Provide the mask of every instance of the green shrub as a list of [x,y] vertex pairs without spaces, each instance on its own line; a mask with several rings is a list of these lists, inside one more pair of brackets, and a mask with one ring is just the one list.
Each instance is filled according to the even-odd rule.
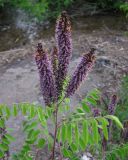
[[[101,137],[100,132],[99,134],[98,129],[102,130],[104,136],[108,139],[107,125],[109,124],[108,119],[111,119],[116,122],[117,125],[122,128],[120,121],[114,116],[108,115],[110,116],[103,116],[93,117],[88,103],[94,103],[95,99],[94,98],[98,97],[99,91],[93,90],[93,95],[89,94],[93,97],[88,101],[87,97],[83,100],[79,107],[78,106],[74,112],[70,112],[70,103],[69,99],[65,99],[59,106],[59,110],[58,113],[61,118],[57,123],[58,124],[57,129],[57,144],[61,144],[61,152],[63,157],[67,157],[71,159],[79,159],[79,153],[86,150],[90,145],[90,147],[95,146],[95,150],[99,151],[98,150],[98,146],[100,145]],[[44,147],[48,146],[49,152],[51,152],[54,141],[54,135],[49,129],[48,122],[51,118],[52,125],[55,125],[55,108],[42,108],[42,106],[26,103],[20,104],[14,104],[11,110],[7,105],[0,105],[0,113],[3,118],[0,124],[0,128],[3,128],[3,123],[11,117],[18,117],[20,112],[25,117],[25,121],[23,121],[23,131],[25,134],[25,139],[21,150],[13,155],[13,160],[17,160],[34,159],[37,153],[32,154],[32,149],[33,145],[39,150],[44,148]],[[2,158],[4,154],[8,149],[8,145],[15,139],[8,133],[6,133],[4,138],[2,139],[0,147],[0,155]]]
[[52,18],[56,18],[60,12],[64,9],[67,9],[73,2],[73,0],[53,0],[55,1],[51,0],[38,0],[40,1],[34,0],[10,0],[12,1],[8,0],[0,0],[0,6],[3,7],[8,6],[8,5],[13,7],[15,8],[19,8],[26,11],[29,15],[35,17],[39,20],[48,19],[49,17]]

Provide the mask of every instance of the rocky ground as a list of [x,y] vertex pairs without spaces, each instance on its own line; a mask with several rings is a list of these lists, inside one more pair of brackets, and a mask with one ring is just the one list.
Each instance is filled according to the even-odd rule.
[[[82,85],[75,95],[72,98],[71,105],[72,109],[77,106],[80,97],[84,97],[88,91],[94,88],[98,88],[105,92],[109,93],[110,95],[114,93],[117,94],[118,90],[119,90],[122,77],[126,74],[128,74],[128,38],[121,29],[117,31],[110,27],[102,26],[102,28],[94,29],[90,31],[86,30],[87,26],[83,23],[76,24],[73,33],[73,54],[70,65],[69,70],[69,74],[71,75],[76,67],[80,60],[80,56],[85,52],[88,52],[89,48],[93,46],[93,47],[97,48],[96,55],[97,56],[95,65],[92,71],[89,75],[87,79]],[[39,78],[36,66],[34,60],[33,56],[36,44],[41,41],[45,47],[49,48],[53,45],[54,41],[54,36],[48,37],[33,41],[31,44],[27,44],[23,47],[18,48],[6,51],[0,52],[0,104],[2,103],[6,104],[10,106],[14,103],[24,102],[28,102],[43,103],[43,99],[40,92],[39,82]],[[8,125],[9,127],[14,128],[13,134],[16,138],[16,142],[11,145],[11,151],[14,152],[18,150],[22,144],[23,139],[23,135],[21,129],[21,121],[24,117],[17,117],[17,118],[9,120]]]

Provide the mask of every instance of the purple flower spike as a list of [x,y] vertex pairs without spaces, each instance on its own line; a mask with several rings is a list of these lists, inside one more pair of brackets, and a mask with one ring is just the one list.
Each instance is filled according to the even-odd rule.
[[50,65],[50,62],[49,61],[47,52],[44,49],[43,51],[42,45],[40,42],[37,46],[37,52],[36,50],[35,60],[39,71],[40,81],[41,89],[45,103],[48,106],[52,105],[50,104],[56,101],[56,91],[54,82],[53,77],[52,69]]
[[58,60],[58,52],[57,47],[54,46],[51,52],[51,62],[54,76],[56,77],[57,72]]
[[110,115],[114,115],[115,109],[115,107],[117,103],[117,96],[115,95],[114,94],[111,98],[111,99],[110,103],[108,107],[108,111]]
[[95,49],[93,47],[90,52],[88,54],[84,54],[81,61],[73,75],[68,85],[66,92],[66,97],[72,96],[78,88],[83,80],[87,77],[88,72],[91,70],[94,63],[95,58],[94,53]]
[[57,78],[56,76],[57,82],[56,80],[57,84],[56,83],[57,87],[57,91],[58,97],[61,95],[63,88],[64,81],[66,78],[66,77],[68,70],[69,61],[71,56],[72,48],[71,31],[71,26],[69,18],[66,12],[67,11],[63,11],[57,21],[55,35],[56,40],[58,49],[58,65]]

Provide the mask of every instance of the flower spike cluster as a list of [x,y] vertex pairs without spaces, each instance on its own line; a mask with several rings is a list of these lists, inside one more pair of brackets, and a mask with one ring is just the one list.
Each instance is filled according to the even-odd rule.
[[114,115],[115,109],[115,107],[117,103],[117,96],[115,95],[114,94],[111,98],[110,103],[108,107],[108,112],[110,115]]
[[56,26],[55,36],[58,49],[58,67],[56,80],[57,86],[57,91],[58,97],[62,95],[61,94],[63,89],[64,82],[66,78],[68,70],[69,61],[71,56],[72,48],[71,31],[71,24],[68,16],[66,12],[67,11],[63,11],[57,21]]
[[[62,94],[65,82],[67,75],[69,63],[72,51],[71,27],[71,24],[68,16],[66,12],[67,11],[63,11],[57,21],[56,25],[55,36],[57,45],[55,46],[51,52],[51,56],[50,60],[49,60],[47,51],[43,49],[41,43],[38,44],[37,47],[35,59],[39,72],[41,89],[44,100],[46,105],[49,106],[53,103],[58,102],[58,101]],[[95,58],[94,53],[95,49],[91,49],[91,51],[87,54],[83,55],[83,57],[81,61],[73,75],[71,79],[66,87],[64,95],[65,98],[70,96],[73,95],[80,85],[81,83],[86,77],[88,73],[91,69],[94,63]]]
[[35,60],[39,71],[40,81],[41,89],[44,100],[46,105],[48,106],[52,105],[50,104],[56,101],[56,89],[54,83],[55,85],[53,77],[52,69],[50,65],[50,62],[49,61],[47,52],[44,50],[43,49],[41,44],[39,43],[38,42],[37,49],[35,57]]
[[88,54],[84,54],[81,61],[73,75],[68,85],[66,92],[66,97],[69,97],[73,95],[80,85],[82,81],[86,78],[94,63],[95,58],[94,53],[95,49],[93,47],[90,52]]

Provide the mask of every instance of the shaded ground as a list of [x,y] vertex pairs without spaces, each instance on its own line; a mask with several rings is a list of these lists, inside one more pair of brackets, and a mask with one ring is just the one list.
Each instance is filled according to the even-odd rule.
[[[84,97],[89,90],[94,88],[99,88],[111,94],[116,93],[119,89],[120,83],[122,78],[124,74],[128,74],[128,39],[125,34],[128,30],[126,21],[121,19],[118,17],[96,17],[89,18],[79,18],[73,21],[73,55],[70,66],[69,73],[71,74],[80,60],[80,56],[86,51],[87,52],[91,46],[98,48],[97,55],[97,59],[94,67],[92,72],[90,73],[86,82],[84,82],[76,94],[72,98],[72,104],[71,102],[72,109],[76,106],[80,98],[80,97]],[[0,52],[0,103],[4,103],[10,106],[14,103],[24,102],[28,102],[43,103],[42,97],[40,93],[39,83],[39,79],[36,66],[33,58],[34,48],[38,41],[43,42],[44,46],[51,47],[54,43],[53,26],[50,31],[46,30],[38,34],[40,39],[41,40],[34,40],[34,43],[25,45],[24,47],[16,49]],[[17,141],[12,144],[11,151],[14,152],[19,149],[22,143],[23,137],[21,130],[20,123],[23,117],[17,117],[16,119],[12,119],[8,122],[8,126],[15,128],[14,136],[16,137]]]

